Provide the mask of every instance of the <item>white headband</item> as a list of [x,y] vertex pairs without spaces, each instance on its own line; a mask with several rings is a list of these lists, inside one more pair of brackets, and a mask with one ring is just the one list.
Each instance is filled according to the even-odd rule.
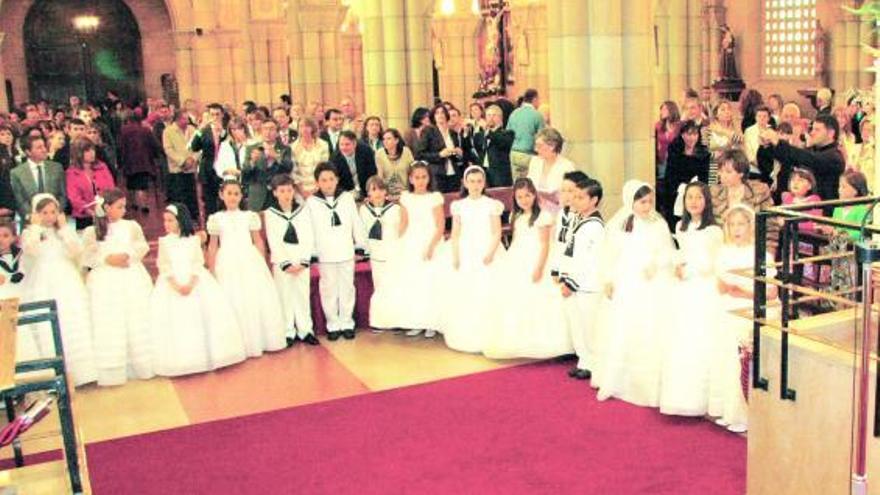
[[484,175],[485,177],[485,171],[481,166],[477,165],[470,165],[470,166],[466,168],[462,176],[462,177],[466,177],[468,175],[473,172],[478,172]]
[[50,199],[52,201],[59,207],[59,202],[52,194],[48,193],[38,193],[32,197],[31,204],[32,212],[36,213],[38,203],[46,199]]
[[179,217],[179,212],[178,208],[174,205],[172,204],[168,204],[170,205],[166,206],[165,211],[172,213],[175,217]]

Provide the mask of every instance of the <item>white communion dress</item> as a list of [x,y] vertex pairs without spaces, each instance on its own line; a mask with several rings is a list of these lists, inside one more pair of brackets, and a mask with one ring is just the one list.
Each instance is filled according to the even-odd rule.
[[248,357],[260,356],[264,351],[273,351],[285,348],[285,326],[278,294],[271,274],[264,259],[253,243],[252,232],[261,230],[261,221],[256,212],[236,210],[218,212],[211,215],[207,223],[208,234],[219,237],[220,245],[216,255],[214,272],[236,316],[242,335]]
[[679,247],[677,263],[681,265],[682,279],[675,282],[672,295],[674,313],[669,327],[665,330],[662,338],[663,350],[663,361],[661,377],[660,411],[665,414],[689,416],[704,416],[707,411],[711,337],[719,316],[719,299],[716,276],[716,264],[723,237],[720,227],[713,225],[700,229],[695,225],[690,225],[687,231],[682,231],[680,221],[675,232]]
[[[82,244],[74,229],[68,226],[58,229],[32,225],[23,230],[21,240],[28,267],[28,274],[25,280],[22,300],[32,302],[54,300],[57,306],[66,368],[75,386],[95,381],[97,377],[93,344],[92,318],[89,303],[89,295],[77,262],[82,254]],[[40,356],[46,358],[55,355],[50,323],[25,326],[21,331],[34,338]]]
[[[84,264],[93,268],[88,275],[86,284],[90,294],[95,357],[98,385],[119,385],[125,383],[128,377],[146,379],[154,376],[152,343],[150,338],[149,307],[148,303],[152,289],[152,280],[141,261],[150,249],[138,222],[122,219],[109,224],[105,239],[97,241],[95,227],[88,227],[84,233]],[[126,267],[118,267],[107,264],[107,257],[116,254],[128,254],[130,264]]]
[[[167,235],[159,239],[158,258],[159,275],[151,298],[151,323],[155,354],[155,373],[164,376],[176,376],[212,370],[243,361],[246,357],[242,333],[227,297],[217,282],[204,266],[204,259],[200,239],[196,236]],[[196,276],[196,282],[191,292],[185,296],[176,291],[170,284],[171,277],[179,285],[187,285]]]
[[670,304],[672,248],[672,240],[665,222],[656,213],[649,219],[634,218],[632,232],[625,232],[622,224],[612,222],[606,229],[606,240],[602,256],[602,264],[608,275],[602,277],[613,285],[613,294],[610,300],[605,298],[600,319],[598,364],[591,384],[599,386],[598,400],[605,400],[612,396],[637,405],[656,407],[659,401],[662,342],[669,325],[668,310]]
[[573,349],[569,331],[566,324],[559,287],[554,283],[550,274],[549,259],[538,282],[534,282],[532,278],[541,253],[541,229],[553,227],[554,221],[552,215],[542,210],[531,226],[530,214],[521,214],[514,222],[513,239],[503,261],[499,262],[499,275],[493,282],[492,294],[494,301],[488,308],[499,313],[498,324],[491,328],[487,338],[484,354],[491,358],[548,358],[572,353]]
[[[437,330],[440,326],[440,290],[438,282],[441,271],[449,269],[444,252],[446,247],[442,242],[438,243],[430,260],[425,260],[425,253],[436,232],[434,209],[443,205],[443,196],[437,192],[422,194],[403,192],[400,198],[400,205],[405,208],[408,221],[406,229],[401,237],[397,241],[393,253],[389,254],[388,266],[385,286],[388,290],[388,296],[383,299],[388,303],[381,307],[376,323],[379,327],[427,330]],[[371,306],[371,320],[374,319]]]
[[455,350],[474,353],[482,352],[485,347],[490,329],[496,326],[499,311],[492,307],[492,281],[499,273],[499,268],[504,256],[504,247],[499,243],[491,263],[485,265],[484,260],[489,253],[492,237],[492,223],[503,213],[503,203],[484,195],[476,199],[468,197],[451,203],[452,216],[460,219],[459,253],[459,267],[454,269],[451,259],[448,263],[449,269],[445,278],[440,331],[444,334],[447,346]]

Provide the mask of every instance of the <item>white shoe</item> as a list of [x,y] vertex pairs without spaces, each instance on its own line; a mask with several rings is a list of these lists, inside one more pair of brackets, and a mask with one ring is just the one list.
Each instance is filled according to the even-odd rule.
[[405,335],[409,337],[415,337],[420,335],[423,331],[423,330],[418,329],[414,329],[406,332]]
[[425,333],[425,338],[429,338],[427,339],[433,338],[435,337],[437,332],[434,330],[426,330]]
[[371,328],[371,332],[375,334],[379,334],[384,333],[384,329],[376,328]]
[[725,428],[730,426],[730,424],[721,418],[719,418],[714,421],[714,423],[717,425]]
[[748,430],[747,425],[743,424],[732,424],[727,427],[727,430],[733,433],[742,434],[747,432]]

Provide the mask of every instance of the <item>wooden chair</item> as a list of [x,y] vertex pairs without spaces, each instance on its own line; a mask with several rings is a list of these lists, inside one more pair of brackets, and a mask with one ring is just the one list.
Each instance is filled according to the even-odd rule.
[[[63,347],[57,308],[55,301],[47,301],[19,304],[17,299],[0,300],[0,399],[4,400],[7,417],[10,422],[15,419],[14,399],[32,392],[47,391],[55,395],[60,423],[64,453],[72,494],[83,494],[83,485],[78,447],[64,360]],[[50,322],[55,351],[55,355],[49,358],[31,360],[16,363],[16,333],[25,326],[39,323]],[[16,439],[12,444],[16,466],[23,466],[24,462],[20,440]],[[34,377],[17,377],[18,373],[46,372]]]

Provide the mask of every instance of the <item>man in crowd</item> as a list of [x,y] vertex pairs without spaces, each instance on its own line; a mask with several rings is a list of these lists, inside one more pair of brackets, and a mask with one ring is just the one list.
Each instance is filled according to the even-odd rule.
[[[218,210],[220,180],[214,172],[214,166],[219,150],[221,142],[227,137],[224,128],[224,112],[222,106],[217,103],[213,103],[208,106],[209,119],[194,135],[189,145],[191,150],[195,152],[201,152],[199,163],[199,180],[202,186],[202,200],[205,211],[205,219]],[[193,212],[194,217],[198,216],[197,212]]]
[[537,110],[539,103],[539,96],[536,89],[528,89],[524,94],[521,105],[511,115],[508,121],[507,128],[515,133],[515,137],[511,153],[511,160],[514,177],[526,177],[528,170],[529,162],[534,154],[535,134],[544,127],[544,118]]
[[27,158],[23,164],[13,169],[10,175],[10,179],[17,212],[22,219],[28,219],[32,208],[31,201],[34,196],[39,193],[49,193],[56,197],[64,209],[66,205],[66,186],[64,169],[59,163],[47,160],[48,152],[45,140],[42,136],[25,136],[22,140],[22,147]]
[[197,152],[193,152],[188,146],[197,129],[189,123],[189,116],[186,112],[178,110],[174,115],[173,122],[166,126],[163,132],[162,142],[167,162],[166,193],[168,202],[178,202],[184,204],[189,210],[195,221],[199,221],[199,209],[196,194],[196,184],[195,175],[199,156]]
[[242,170],[242,185],[247,188],[247,205],[250,210],[258,212],[268,207],[271,196],[270,191],[270,184],[273,177],[280,174],[290,174],[294,167],[291,149],[289,146],[282,144],[278,138],[278,124],[270,119],[262,122],[260,129],[260,141],[247,148],[245,161]]
[[339,149],[331,156],[331,161],[336,167],[340,177],[339,184],[340,188],[347,191],[353,191],[355,198],[362,198],[366,193],[366,183],[368,179],[377,173],[373,149],[359,141],[354,131],[346,130],[341,132],[339,139]]
[[503,110],[498,106],[493,104],[486,109],[486,129],[485,134],[480,133],[476,139],[482,138],[483,143],[476,146],[482,150],[478,162],[487,170],[487,179],[489,187],[503,187],[512,185],[512,178],[510,160],[511,150],[515,137],[515,132],[503,127]]
[[320,138],[327,142],[329,146],[331,157],[337,150],[338,152],[340,134],[343,130],[344,124],[344,115],[340,110],[333,108],[326,110],[324,117],[326,129],[320,133]]

